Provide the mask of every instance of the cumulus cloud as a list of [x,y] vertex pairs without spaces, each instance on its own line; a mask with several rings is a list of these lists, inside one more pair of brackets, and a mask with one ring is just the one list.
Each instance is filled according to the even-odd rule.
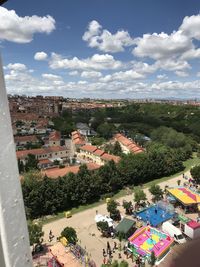
[[182,71],[175,71],[175,74],[180,77],[186,77],[190,75],[186,72]]
[[80,73],[77,71],[72,71],[68,73],[70,76],[76,76]]
[[89,23],[87,30],[82,37],[84,41],[88,42],[89,47],[96,48],[104,52],[110,52],[112,53],[124,51],[124,47],[132,46],[134,42],[127,31],[121,30],[117,31],[114,35],[107,30],[102,30],[102,26],[96,21],[94,20]]
[[9,10],[3,7],[0,7],[0,40],[5,40],[18,43],[28,43],[32,41],[33,37],[34,34],[39,33],[46,33],[48,34],[52,32],[55,28],[55,22],[54,18],[48,15],[43,17],[40,17],[35,15],[22,17],[18,16],[14,10]]
[[188,60],[200,57],[200,49],[195,47],[194,40],[200,40],[200,30],[199,32],[200,24],[200,14],[184,18],[182,23],[177,31],[174,31],[170,34],[162,32],[161,33],[145,34],[141,37],[135,38],[135,42],[136,46],[133,50],[133,55],[137,57],[147,57],[151,58],[155,60],[164,60],[168,59],[175,60]]
[[34,58],[36,60],[41,61],[46,60],[48,56],[45,52],[42,51],[40,52],[35,53]]
[[104,54],[102,55],[98,54],[94,54],[91,58],[81,59],[74,57],[72,59],[64,58],[60,55],[55,53],[52,53],[50,62],[49,63],[50,68],[55,69],[64,69],[85,70],[97,70],[112,69],[116,69],[122,66],[122,62],[115,60],[113,56],[108,54]]
[[62,76],[56,75],[49,73],[45,73],[40,77],[35,77],[34,73],[30,73],[29,69],[24,67],[20,68],[16,67],[18,63],[10,64],[8,69],[6,65],[6,73],[5,77],[8,93],[35,95],[39,94],[46,95],[62,95],[68,97],[70,96],[75,97],[100,97],[109,98],[134,97],[138,98],[155,97],[164,97],[169,96],[178,97],[182,96],[189,97],[194,97],[192,96],[200,97],[200,80],[197,80],[184,82],[168,80],[168,81],[157,80],[157,82],[144,81],[140,81],[140,76],[132,70],[117,72],[98,79],[94,81],[90,81],[80,80],[76,82],[65,82],[62,78]]
[[101,72],[93,71],[84,71],[81,73],[81,77],[83,78],[90,79],[99,78],[103,75],[102,74]]
[[43,76],[42,77],[49,80],[58,80],[62,79],[62,77],[57,75],[51,74],[47,73],[49,74],[46,73],[41,75]]
[[12,70],[19,71],[23,71],[27,69],[26,65],[21,63],[13,63],[15,64],[9,63],[4,69]]

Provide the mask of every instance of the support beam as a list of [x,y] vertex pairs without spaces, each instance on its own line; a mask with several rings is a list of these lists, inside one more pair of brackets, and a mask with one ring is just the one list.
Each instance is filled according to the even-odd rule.
[[2,66],[0,58],[0,240],[0,267],[32,267],[32,259],[30,251],[29,239],[28,234],[21,188],[17,163],[10,116],[6,91]]

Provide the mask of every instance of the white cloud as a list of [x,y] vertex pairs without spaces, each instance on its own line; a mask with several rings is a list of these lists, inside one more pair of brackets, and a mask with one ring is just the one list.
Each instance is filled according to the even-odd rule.
[[133,49],[133,54],[138,57],[149,57],[155,60],[162,59],[170,58],[181,54],[192,48],[192,44],[190,39],[183,35],[181,31],[176,31],[178,32],[174,32],[170,35],[169,35],[163,32],[159,34],[155,33],[151,34],[144,34],[142,38],[136,38],[135,41],[137,46]]
[[55,53],[52,53],[51,59],[49,62],[50,68],[55,69],[65,69],[84,70],[95,70],[112,69],[116,69],[122,66],[121,62],[114,59],[112,55],[106,54],[101,55],[97,54],[93,55],[91,58],[81,59],[74,57],[72,59],[64,58],[60,55]]
[[81,77],[83,78],[90,79],[99,78],[103,75],[102,74],[101,72],[93,71],[84,71],[81,73]]
[[147,57],[151,58],[155,60],[165,60],[163,59],[178,60],[178,59],[187,60],[192,59],[200,57],[200,49],[195,47],[197,46],[193,43],[194,39],[200,40],[200,30],[199,32],[200,24],[200,14],[184,18],[182,23],[177,31],[174,31],[170,34],[165,33],[163,32],[159,34],[157,33],[149,34],[145,34],[141,37],[135,38],[135,42],[136,46],[133,50],[133,55],[140,57]]
[[156,61],[155,66],[156,64],[157,68],[169,71],[182,71],[188,69],[192,68],[191,67],[187,61],[181,60],[177,59],[179,60],[169,59],[171,58],[163,60],[160,60]]
[[196,76],[199,77],[200,77],[200,72],[197,72]]
[[62,79],[62,77],[57,75],[52,74],[48,74],[44,73],[46,74],[42,74],[42,77],[49,80],[58,80]]
[[180,77],[188,77],[189,75],[189,74],[183,71],[176,71],[175,74]]
[[127,31],[122,30],[118,31],[114,34],[111,33],[107,30],[102,30],[102,26],[96,21],[94,20],[90,22],[87,30],[84,34],[82,38],[83,40],[88,42],[89,47],[96,48],[97,48],[101,51],[106,52],[111,52],[111,53],[124,51],[124,47],[132,46],[134,42]]
[[24,69],[17,68],[14,69],[7,69],[6,72],[9,72],[5,75],[6,85],[9,93],[17,94],[38,95],[36,94],[49,95],[58,95],[76,97],[114,98],[129,97],[142,98],[151,97],[166,97],[170,96],[179,98],[182,97],[200,97],[200,80],[183,82],[177,81],[162,81],[158,80],[157,82],[144,81],[138,81],[139,77],[133,70],[118,72],[111,74],[92,82],[81,80],[77,82],[64,82],[61,76],[56,75],[49,73],[45,73],[40,77],[35,77],[34,73],[30,73],[28,68]]
[[45,52],[42,51],[40,52],[35,53],[34,58],[36,60],[41,61],[46,60],[48,56]]
[[180,30],[182,31],[184,35],[189,37],[190,38],[194,38],[198,40],[200,40],[200,30],[199,32],[200,26],[200,14],[196,15],[195,15],[188,17],[187,15],[183,20],[181,27],[180,25]]
[[77,71],[72,71],[68,73],[70,76],[76,76],[80,73]]
[[107,75],[101,78],[100,79],[101,82],[107,82],[105,83],[112,81],[127,81],[141,79],[145,77],[144,75],[137,72],[133,70],[126,70],[128,71],[124,71],[116,72],[112,74]]
[[169,79],[168,78],[166,74],[159,74],[161,75],[157,75],[157,79],[161,80],[165,79]]
[[48,34],[52,32],[55,28],[55,22],[54,18],[48,15],[49,16],[44,17],[40,17],[35,15],[22,17],[18,16],[14,10],[8,10],[4,7],[0,7],[0,40],[5,40],[13,42],[22,43],[27,43],[31,42],[35,33],[46,33]]
[[15,64],[10,63],[4,68],[6,69],[18,71],[23,71],[27,69],[26,65],[21,63],[13,63]]

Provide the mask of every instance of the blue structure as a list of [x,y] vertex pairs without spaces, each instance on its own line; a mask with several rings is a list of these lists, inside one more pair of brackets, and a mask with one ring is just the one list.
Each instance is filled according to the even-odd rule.
[[151,206],[142,211],[138,212],[137,215],[138,216],[145,222],[150,224],[151,226],[155,227],[170,219],[174,216],[174,212],[168,210],[164,208],[159,206],[160,205],[153,205],[155,206]]

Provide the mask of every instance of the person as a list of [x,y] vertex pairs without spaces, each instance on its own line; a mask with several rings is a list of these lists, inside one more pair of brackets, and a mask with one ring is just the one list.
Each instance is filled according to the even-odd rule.
[[105,258],[106,253],[104,248],[103,250],[103,257]]
[[183,172],[182,176],[184,180],[185,177],[185,174]]
[[110,249],[110,245],[108,241],[107,242],[107,255],[109,253]]
[[117,244],[114,240],[114,249],[117,249]]

